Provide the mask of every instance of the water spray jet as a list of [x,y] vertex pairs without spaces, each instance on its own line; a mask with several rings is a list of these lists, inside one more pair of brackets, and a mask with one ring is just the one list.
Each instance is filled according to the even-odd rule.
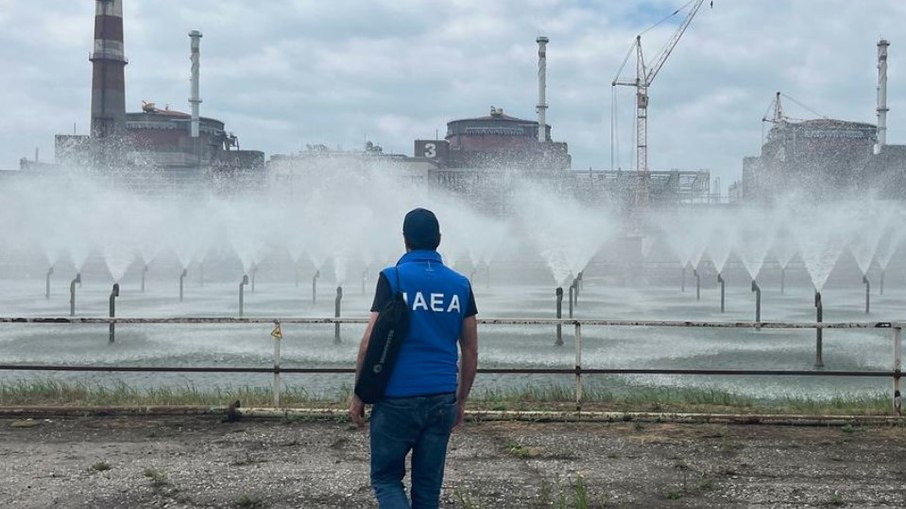
[[51,266],[48,270],[46,274],[45,297],[48,301],[50,298],[50,279],[51,277],[54,273],[54,268]]
[[[562,311],[563,291],[562,287],[557,287],[555,291],[556,299],[556,318],[561,320],[562,316]],[[556,327],[556,335],[555,346],[563,346],[562,331],[562,325],[558,323]]]
[[71,282],[70,287],[70,317],[75,316],[75,287],[77,283],[81,285],[81,274],[77,273],[75,277]]
[[882,269],[880,273],[879,287],[879,291],[880,295],[884,295],[884,286],[885,270]]
[[686,267],[684,264],[682,267],[681,292],[683,293],[685,292],[686,274]]
[[148,266],[147,264],[143,266],[143,268],[141,276],[141,284],[140,288],[141,294],[145,292],[146,275],[148,271]]
[[[109,299],[109,317],[114,319],[115,315],[115,300],[120,294],[120,287],[118,283],[114,283],[112,289]],[[109,343],[115,343],[115,323],[111,322],[109,325]]]
[[183,303],[184,297],[184,279],[186,278],[187,274],[187,269],[183,269],[180,276],[179,283],[179,301]]
[[870,282],[867,277],[867,275],[863,274],[862,281],[865,285],[865,314],[870,314],[870,286],[871,288]]
[[718,273],[717,280],[720,285],[720,312],[723,313],[725,312],[725,281],[723,278],[721,273]]
[[[338,318],[341,316],[341,305],[343,294],[342,286],[338,286],[336,290],[335,307],[335,317]],[[340,323],[335,323],[335,334],[334,343],[337,344],[341,343],[340,327]]]
[[751,285],[751,291],[755,292],[756,296],[755,319],[756,322],[761,322],[761,289],[756,280],[753,279]]
[[244,311],[244,287],[249,284],[249,280],[248,275],[243,275],[242,279],[239,285],[239,318],[243,317]]
[[781,295],[784,295],[785,287],[785,273],[786,267],[781,267],[780,282],[780,291]]

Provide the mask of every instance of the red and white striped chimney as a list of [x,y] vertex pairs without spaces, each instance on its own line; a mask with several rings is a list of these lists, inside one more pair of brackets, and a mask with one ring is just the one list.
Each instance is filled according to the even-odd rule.
[[124,53],[123,22],[123,9],[122,0],[96,0],[95,32],[93,52],[90,57],[93,67],[91,110],[91,136],[98,139],[121,135],[125,132],[125,87],[124,68],[127,63]]

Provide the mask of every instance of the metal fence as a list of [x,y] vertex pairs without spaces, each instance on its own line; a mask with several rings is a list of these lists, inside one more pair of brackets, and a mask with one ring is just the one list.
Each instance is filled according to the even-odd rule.
[[[891,378],[893,382],[892,403],[894,411],[900,413],[900,388],[903,323],[882,321],[862,322],[728,322],[631,320],[482,318],[477,321],[482,325],[522,325],[556,327],[558,331],[558,340],[562,340],[561,327],[573,327],[575,363],[573,368],[479,368],[478,373],[509,374],[554,374],[575,376],[575,409],[581,410],[583,398],[583,375],[613,374],[617,375],[638,374],[691,375],[859,377]],[[603,368],[584,368],[582,361],[582,327],[650,327],[748,329],[816,329],[816,370],[731,369]],[[822,346],[820,332],[825,329],[891,329],[892,366],[890,370],[821,370]],[[280,354],[281,334],[272,334],[274,338],[274,366],[270,368],[243,367],[179,366],[121,366],[0,364],[0,370],[13,371],[154,372],[239,373],[274,373],[273,394],[275,407],[280,407],[281,374],[288,373],[354,373],[354,368],[282,368]],[[114,339],[113,330],[117,324],[178,324],[193,325],[216,324],[271,324],[278,331],[281,324],[334,324],[338,328],[340,324],[366,324],[368,318],[295,318],[261,317],[238,318],[230,317],[123,318],[0,317],[0,324],[109,324],[111,332],[110,341]]]

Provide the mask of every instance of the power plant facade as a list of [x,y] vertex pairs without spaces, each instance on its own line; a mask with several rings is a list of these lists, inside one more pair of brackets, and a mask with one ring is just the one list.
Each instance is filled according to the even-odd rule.
[[93,50],[90,57],[93,66],[91,94],[91,128],[89,136],[60,134],[55,137],[55,157],[58,165],[93,168],[98,171],[116,169],[119,176],[150,167],[180,178],[209,175],[213,172],[252,172],[264,175],[265,161],[264,152],[240,149],[237,135],[227,131],[223,121],[200,116],[200,31],[189,32],[191,70],[192,76],[190,94],[191,113],[157,107],[153,102],[143,102],[140,112],[126,112],[125,56],[122,0],[96,0],[96,9]]

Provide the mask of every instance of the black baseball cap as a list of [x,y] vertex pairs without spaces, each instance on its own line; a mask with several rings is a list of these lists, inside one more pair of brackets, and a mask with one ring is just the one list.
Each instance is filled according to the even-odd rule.
[[423,249],[430,250],[435,250],[438,246],[440,242],[440,236],[439,223],[434,213],[428,209],[420,208],[416,208],[407,213],[404,219],[403,226],[403,234],[408,247],[413,250]]

